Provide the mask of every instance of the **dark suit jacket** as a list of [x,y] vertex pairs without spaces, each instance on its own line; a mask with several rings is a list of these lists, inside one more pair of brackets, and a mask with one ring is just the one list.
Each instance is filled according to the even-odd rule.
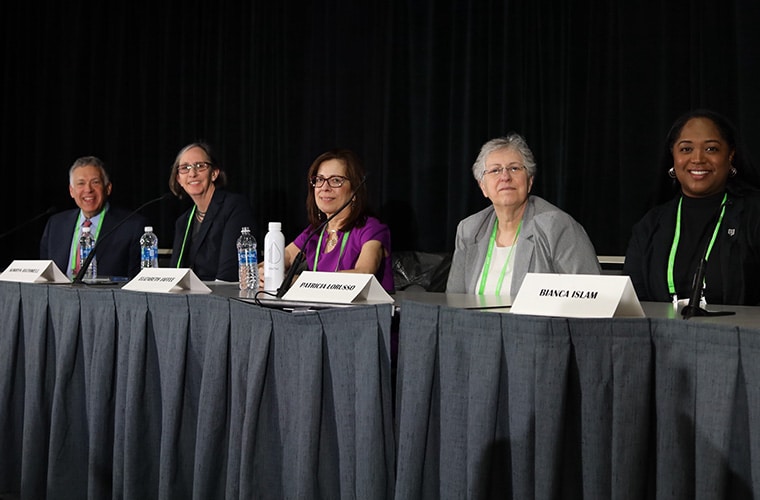
[[176,221],[171,263],[171,267],[191,268],[200,279],[206,281],[218,280],[229,281],[238,281],[238,271],[236,243],[243,226],[248,226],[254,233],[252,209],[244,196],[216,189],[198,233],[194,239],[190,228],[182,257],[182,261],[178,267],[178,261],[182,248],[191,209],[182,214]]
[[[99,232],[99,239],[96,243],[97,275],[104,276],[134,277],[140,271],[140,249],[139,240],[146,224],[144,217],[138,214],[134,215],[112,233],[108,234],[118,223],[132,212],[110,205],[102,221],[102,227]],[[44,230],[40,244],[40,258],[45,260],[52,259],[65,274],[70,263],[69,254],[76,223],[81,209],[77,208],[54,214],[48,221]]]

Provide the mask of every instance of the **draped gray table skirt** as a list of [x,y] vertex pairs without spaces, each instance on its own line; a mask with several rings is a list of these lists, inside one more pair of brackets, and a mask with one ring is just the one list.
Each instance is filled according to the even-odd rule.
[[760,494],[760,331],[677,320],[641,319],[568,319],[518,316],[452,309],[420,304],[402,304],[399,348],[396,419],[398,442],[395,498],[635,499],[648,498],[752,498]]
[[394,456],[389,353],[391,306],[371,306],[294,315],[216,296],[146,294],[127,291],[0,283],[0,492],[18,492],[22,498],[230,499],[241,498],[387,498],[392,495]]
[[410,302],[401,303],[395,407],[392,403],[390,346],[391,306],[367,306],[291,315],[219,296],[150,294],[113,290],[0,283],[0,494],[8,492],[23,498],[160,499],[313,498],[325,499],[530,498],[752,498],[760,493],[760,330],[666,319],[572,320],[470,311]]

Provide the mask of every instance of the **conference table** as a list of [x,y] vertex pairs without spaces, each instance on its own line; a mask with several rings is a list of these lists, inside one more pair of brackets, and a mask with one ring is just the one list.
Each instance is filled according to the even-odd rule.
[[[760,491],[760,312],[754,307],[730,307],[737,315],[681,320],[668,304],[642,304],[647,318],[577,319],[509,314],[509,308],[465,296],[397,291],[394,303],[350,307],[294,308],[265,307],[226,284],[210,284],[211,294],[164,294],[127,291],[118,287],[0,283],[0,492],[24,498],[592,498],[750,498]],[[397,335],[398,359],[390,353]]]

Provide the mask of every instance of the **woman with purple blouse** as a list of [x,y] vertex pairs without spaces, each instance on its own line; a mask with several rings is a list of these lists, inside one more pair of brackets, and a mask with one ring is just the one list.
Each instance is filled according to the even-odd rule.
[[[303,249],[307,271],[348,272],[373,274],[385,290],[392,293],[394,289],[391,254],[391,241],[389,228],[375,217],[368,215],[367,191],[363,181],[365,174],[358,156],[350,150],[336,149],[324,153],[315,159],[308,171],[307,178],[311,188],[308,192],[306,206],[310,225],[285,248],[285,269],[286,273],[299,252]],[[336,213],[335,217],[309,240],[309,235]]]

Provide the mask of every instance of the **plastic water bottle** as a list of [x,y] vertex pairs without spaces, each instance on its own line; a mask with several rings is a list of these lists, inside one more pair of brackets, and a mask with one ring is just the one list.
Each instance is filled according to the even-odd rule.
[[259,282],[257,262],[257,244],[248,227],[241,228],[241,234],[237,241],[237,245],[239,270],[239,286],[240,290],[257,291]]
[[141,269],[150,268],[158,268],[158,238],[153,232],[152,226],[145,226],[144,233],[140,238],[141,254]]
[[264,289],[270,291],[276,291],[281,285],[284,278],[284,236],[281,230],[281,222],[269,222],[268,227],[268,232],[265,237],[264,244]]
[[[91,227],[82,227],[82,233],[80,237],[80,260],[83,264],[96,244],[93,236],[91,233]],[[97,268],[96,257],[93,258],[83,276],[83,279],[95,279],[97,276]]]

